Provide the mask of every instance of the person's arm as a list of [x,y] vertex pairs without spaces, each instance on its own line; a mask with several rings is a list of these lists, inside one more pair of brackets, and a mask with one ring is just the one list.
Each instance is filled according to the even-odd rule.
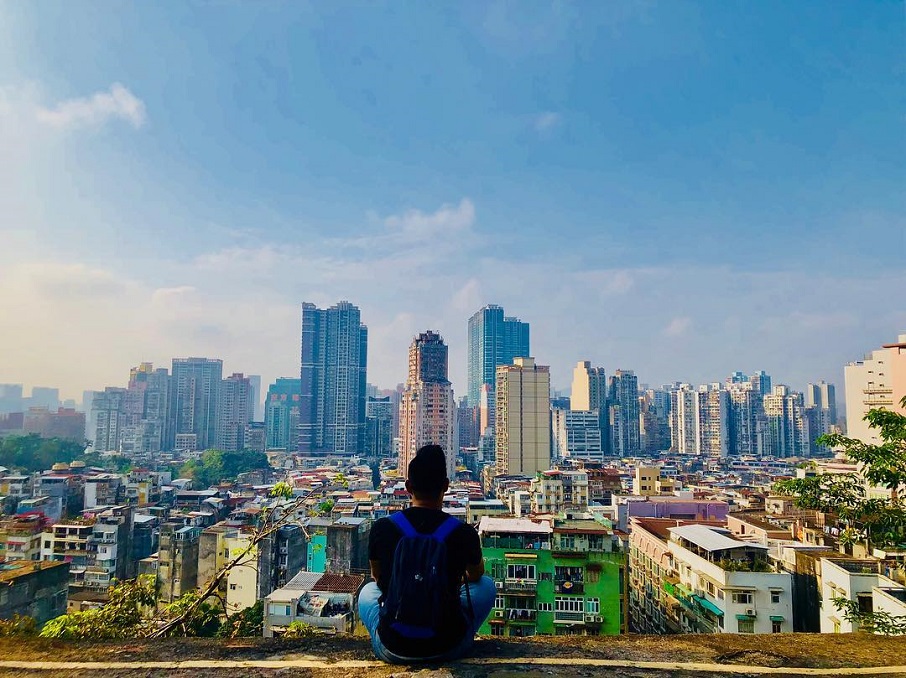
[[468,528],[468,534],[469,534],[466,551],[467,556],[466,563],[466,578],[468,582],[478,582],[485,573],[485,565],[479,536],[474,529]]
[[386,539],[386,519],[380,519],[373,524],[369,537],[368,553],[371,575],[375,582],[379,582],[381,574],[381,563],[380,559]]
[[471,565],[467,565],[466,570],[466,577],[469,582],[478,582],[485,573],[484,559],[482,557],[477,564]]

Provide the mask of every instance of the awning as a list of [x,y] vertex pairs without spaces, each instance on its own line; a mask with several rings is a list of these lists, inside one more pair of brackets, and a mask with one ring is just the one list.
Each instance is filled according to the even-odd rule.
[[785,619],[784,616],[776,615],[772,615],[768,618],[772,621],[782,622],[786,620]]
[[692,597],[695,601],[695,602],[705,609],[717,616],[723,616],[725,612],[705,598],[697,595]]
[[742,621],[755,619],[755,615],[741,614],[737,614],[736,617],[737,620],[744,620]]

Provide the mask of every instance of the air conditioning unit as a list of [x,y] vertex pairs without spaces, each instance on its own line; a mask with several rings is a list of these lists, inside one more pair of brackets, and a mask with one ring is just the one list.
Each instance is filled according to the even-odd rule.
[[498,610],[496,611],[495,612],[495,618],[502,619],[504,618],[504,611],[502,610]]
[[503,589],[504,583],[500,581],[495,581],[495,588],[499,590],[502,589]]
[[748,608],[745,610],[745,614],[749,616],[756,616],[756,613],[754,608]]
[[595,616],[595,622],[601,623],[604,621],[603,616]]
[[585,615],[585,621],[588,622],[594,622],[595,620],[595,616],[593,615]]

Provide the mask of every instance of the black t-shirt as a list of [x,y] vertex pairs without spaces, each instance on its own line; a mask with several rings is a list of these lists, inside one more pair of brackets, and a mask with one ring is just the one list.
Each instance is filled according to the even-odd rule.
[[[381,634],[381,639],[386,648],[401,657],[428,657],[444,653],[462,640],[466,628],[460,615],[450,615],[448,624],[440,630],[439,636],[431,641],[408,639],[391,632]],[[458,599],[466,567],[477,565],[482,559],[480,540],[475,529],[462,523],[446,539],[450,593],[452,598]],[[369,560],[380,562],[380,578],[377,583],[382,592],[386,591],[392,571],[394,554],[402,533],[389,518],[382,518],[374,523],[370,532]],[[405,510],[404,514],[416,531],[426,534],[432,533],[450,516],[440,510],[412,507]]]

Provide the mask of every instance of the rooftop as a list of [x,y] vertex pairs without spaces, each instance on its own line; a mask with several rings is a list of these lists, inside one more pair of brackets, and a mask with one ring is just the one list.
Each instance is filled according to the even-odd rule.
[[0,583],[9,583],[20,577],[39,571],[43,571],[59,567],[68,567],[68,563],[48,561],[18,561],[5,564],[0,564]]
[[731,537],[729,531],[724,528],[698,524],[692,524],[668,529],[671,534],[691,543],[706,551],[711,552],[742,548],[748,548],[761,549],[767,551],[768,547],[738,540]]
[[552,530],[550,523],[546,521],[535,522],[527,519],[517,518],[501,518],[486,516],[482,516],[478,529],[479,534],[494,533],[508,533],[543,534],[547,535],[551,534]]

